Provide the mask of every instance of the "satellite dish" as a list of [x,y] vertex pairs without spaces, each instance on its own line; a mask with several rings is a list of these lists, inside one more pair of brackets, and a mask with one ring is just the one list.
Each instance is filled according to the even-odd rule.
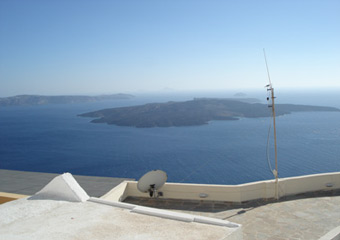
[[147,173],[140,178],[137,185],[138,190],[145,193],[149,192],[150,197],[158,197],[157,192],[157,190],[161,188],[165,183],[167,179],[167,175],[164,171],[160,170],[154,170]]

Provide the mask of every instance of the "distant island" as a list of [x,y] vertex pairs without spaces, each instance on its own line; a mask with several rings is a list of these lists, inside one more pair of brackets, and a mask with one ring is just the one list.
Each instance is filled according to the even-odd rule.
[[31,95],[19,95],[11,97],[0,98],[0,106],[11,106],[34,105],[58,104],[80,103],[93,102],[108,100],[125,99],[129,99],[135,97],[132,95],[120,93],[118,94],[103,95],[95,96],[73,96],[69,95],[59,96],[53,96]]
[[[207,124],[210,120],[237,120],[242,117],[249,118],[270,117],[271,113],[267,104],[253,103],[247,99],[224,99],[202,98],[198,98],[190,101],[180,102],[153,103],[137,106],[106,109],[82,114],[78,116],[96,118],[91,122],[96,123],[101,123],[114,124],[120,126],[131,126],[139,128],[183,126],[191,126]],[[327,111],[340,112],[338,108],[304,105],[282,104],[276,104],[276,115],[278,116],[295,112],[318,111]]]

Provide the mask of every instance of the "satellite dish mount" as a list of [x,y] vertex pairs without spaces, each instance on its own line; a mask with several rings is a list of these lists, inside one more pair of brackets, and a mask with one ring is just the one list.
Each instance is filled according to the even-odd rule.
[[152,197],[154,196],[155,198],[157,196],[158,197],[157,193],[157,189],[155,188],[155,184],[151,184],[149,190],[149,196]]

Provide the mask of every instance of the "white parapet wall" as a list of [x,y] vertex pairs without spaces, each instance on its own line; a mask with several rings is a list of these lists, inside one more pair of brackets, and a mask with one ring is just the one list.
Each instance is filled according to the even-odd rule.
[[[275,197],[275,191],[276,185],[275,180],[269,180],[267,181],[262,181],[236,185],[222,185],[200,184],[168,183],[165,184],[160,190],[163,194],[162,198],[173,199],[202,200],[215,201],[242,202],[259,199],[270,199]],[[340,172],[336,172],[330,173],[309,175],[287,178],[282,178],[278,180],[279,195],[280,197],[293,195],[310,192],[340,189]],[[123,201],[127,196],[138,197],[148,197],[148,194],[138,191],[136,181],[124,181],[101,198],[108,200]]]
[[119,184],[119,185],[112,189],[107,193],[100,198],[105,199],[111,201],[122,201],[127,197],[128,185],[129,181],[123,181],[123,182]]
[[279,187],[280,194],[284,196],[293,195],[301,193],[325,190],[340,189],[340,172],[335,172],[333,173],[329,173],[309,175],[289,178],[285,178],[280,180]]

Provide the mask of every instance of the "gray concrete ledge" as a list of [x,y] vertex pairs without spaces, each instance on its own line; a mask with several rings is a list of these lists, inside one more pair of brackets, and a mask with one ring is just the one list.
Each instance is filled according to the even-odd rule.
[[[20,194],[27,195],[32,195],[40,190],[55,177],[61,174],[33,172],[20,171],[8,170],[0,169],[0,192],[4,192]],[[131,179],[123,178],[101,177],[85,176],[77,175],[73,175],[76,180],[83,189],[87,192],[89,196],[96,197],[100,197],[125,180],[133,180]]]

